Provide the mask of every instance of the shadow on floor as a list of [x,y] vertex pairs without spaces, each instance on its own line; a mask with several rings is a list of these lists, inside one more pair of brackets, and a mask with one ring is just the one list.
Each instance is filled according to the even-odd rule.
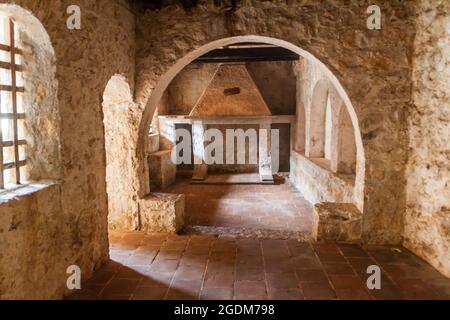
[[[239,239],[228,237],[214,237],[203,235],[182,236],[162,234],[145,234],[137,232],[122,233],[112,232],[110,236],[111,240],[111,260],[93,275],[92,279],[82,283],[83,289],[67,299],[158,300],[168,299],[179,300],[197,299],[214,300],[249,300],[356,299],[361,300],[386,299],[450,299],[450,280],[440,274],[425,262],[404,248],[381,246],[362,247],[358,245],[327,243],[306,243],[293,240],[273,240]],[[376,265],[381,268],[381,290],[368,290],[366,283],[368,277],[367,266]]]

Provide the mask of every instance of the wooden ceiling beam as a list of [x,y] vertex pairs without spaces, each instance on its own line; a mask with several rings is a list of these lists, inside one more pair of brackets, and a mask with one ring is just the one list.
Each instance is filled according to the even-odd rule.
[[194,61],[196,63],[226,63],[266,61],[294,61],[299,59],[299,55],[289,50],[279,47],[267,46],[269,47],[248,47],[242,48],[238,47],[232,48],[222,48],[214,50],[202,56]]

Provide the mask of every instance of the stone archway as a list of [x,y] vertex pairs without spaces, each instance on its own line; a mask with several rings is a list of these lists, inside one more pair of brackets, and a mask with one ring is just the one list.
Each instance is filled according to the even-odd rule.
[[170,83],[181,70],[194,60],[206,53],[217,48],[242,42],[257,43],[265,43],[282,47],[292,51],[298,54],[303,58],[309,61],[317,64],[322,73],[336,89],[342,100],[347,110],[352,122],[355,133],[358,163],[357,167],[355,189],[355,202],[361,211],[364,209],[364,197],[363,192],[364,188],[365,162],[364,149],[360,131],[358,117],[349,97],[340,82],[332,72],[320,61],[310,53],[295,45],[286,41],[270,37],[250,35],[248,36],[237,36],[213,41],[192,51],[180,59],[163,74],[146,101],[141,95],[137,97],[137,102],[141,107],[145,104],[143,110],[143,114],[139,129],[139,133],[137,149],[138,163],[139,163],[138,176],[140,188],[138,193],[141,198],[150,193],[149,186],[149,180],[148,168],[146,168],[145,153],[145,149],[147,145],[148,134],[155,111],[160,100],[164,92]]

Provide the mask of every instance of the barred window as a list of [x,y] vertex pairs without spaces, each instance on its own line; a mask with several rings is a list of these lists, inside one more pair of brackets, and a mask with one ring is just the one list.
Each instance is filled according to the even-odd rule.
[[18,43],[18,33],[15,27],[14,21],[8,16],[0,16],[0,152],[0,189],[7,189],[11,186],[23,184],[26,178],[26,144],[24,128],[25,115],[22,102],[22,96],[24,89],[22,75],[22,50],[16,47],[16,43]]

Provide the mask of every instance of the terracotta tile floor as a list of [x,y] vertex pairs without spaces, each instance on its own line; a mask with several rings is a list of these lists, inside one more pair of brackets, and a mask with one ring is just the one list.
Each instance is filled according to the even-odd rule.
[[[450,280],[442,276],[430,266],[403,248],[381,247],[371,247],[363,248],[357,245],[342,245],[331,243],[304,243],[293,240],[274,240],[240,239],[229,237],[216,237],[204,235],[191,235],[179,236],[160,234],[146,234],[134,232],[130,233],[111,233],[111,261],[95,273],[92,279],[82,283],[83,289],[68,299],[155,299],[159,300],[166,299],[306,299],[450,299]],[[367,266],[375,264],[382,268],[382,290],[369,291],[365,286]]]
[[260,233],[275,234],[277,238],[281,234],[298,234],[298,238],[308,238],[311,233],[312,225],[312,207],[295,188],[286,183],[270,185],[265,184],[261,185],[253,184],[248,185],[238,184],[213,185],[209,184],[190,184],[189,180],[178,182],[163,192],[185,194],[186,198],[185,211],[185,221],[187,225],[196,226],[221,227],[219,228],[256,230]]
[[[188,225],[221,229],[217,236],[209,234],[191,235],[178,235],[131,233],[110,233],[111,260],[102,268],[95,273],[93,278],[82,284],[83,289],[69,298],[74,299],[136,299],[140,300],[191,299],[226,300],[231,299],[401,299],[450,299],[450,280],[442,276],[430,266],[403,248],[381,247],[361,247],[357,245],[300,242],[294,237],[282,238],[287,233],[309,235],[311,231],[312,209],[308,202],[289,184],[271,185],[194,185],[182,180],[164,192],[182,193],[186,195],[186,220]],[[365,271],[369,265],[379,265],[382,270],[382,290],[369,291],[365,284],[368,276]],[[228,236],[232,229],[241,230],[257,230],[256,236],[247,233],[244,238]]]

